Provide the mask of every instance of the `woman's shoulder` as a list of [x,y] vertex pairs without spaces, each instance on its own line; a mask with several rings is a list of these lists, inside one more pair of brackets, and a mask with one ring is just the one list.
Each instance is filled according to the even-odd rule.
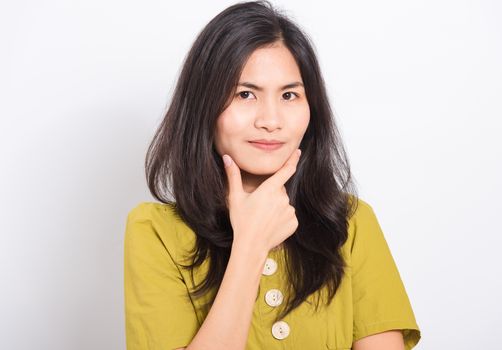
[[354,225],[356,221],[366,220],[370,219],[374,215],[374,211],[372,205],[368,203],[369,202],[361,198],[351,194],[349,197],[349,203],[354,205],[353,209],[349,216],[349,222]]
[[127,214],[126,233],[126,239],[138,241],[145,240],[155,240],[162,245],[172,254],[174,258],[183,253],[181,249],[190,250],[194,243],[195,235],[193,232],[178,215],[176,209],[176,205],[174,202],[164,203],[143,201],[134,206]]
[[134,206],[128,213],[128,220],[140,220],[148,218],[151,219],[157,219],[159,214],[172,216],[174,211],[175,203],[163,203],[143,201]]
[[379,236],[383,236],[379,222],[372,205],[366,200],[351,195],[351,200],[356,202],[349,216],[348,223],[348,238],[345,245],[352,250],[356,241],[364,241],[369,242],[375,239],[379,239]]
[[143,201],[139,203],[128,212],[127,219],[129,221],[147,221],[157,225],[170,225],[171,227],[186,226],[184,222],[177,213],[176,204],[175,202],[164,203]]

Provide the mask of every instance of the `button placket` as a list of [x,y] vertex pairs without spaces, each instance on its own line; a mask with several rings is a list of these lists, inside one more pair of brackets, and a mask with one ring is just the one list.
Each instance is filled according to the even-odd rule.
[[[266,292],[265,296],[265,300],[266,304],[272,307],[276,307],[280,305],[283,300],[283,296],[282,292],[278,289],[272,288]],[[263,270],[263,275],[270,276],[276,273],[278,265],[275,259],[269,257],[266,260]]]
[[[271,328],[271,333],[274,338],[279,340],[283,340],[289,336],[291,330],[289,325],[286,321],[282,320],[274,323]],[[282,304],[284,297],[283,293],[279,289],[275,288],[270,288],[265,294],[264,298],[267,305],[274,308]],[[274,251],[271,255],[275,258],[268,257],[264,265],[262,274],[265,276],[271,276],[275,274],[278,269],[278,265]]]

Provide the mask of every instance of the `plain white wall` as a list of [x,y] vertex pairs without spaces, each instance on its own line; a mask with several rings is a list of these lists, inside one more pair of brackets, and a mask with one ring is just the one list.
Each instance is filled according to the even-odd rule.
[[[125,349],[123,305],[123,235],[127,212],[140,201],[153,200],[146,187],[143,166],[145,150],[165,110],[186,52],[203,26],[233,1],[192,2],[142,1],[51,1],[3,2],[0,17],[1,40],[0,75],[0,245],[1,299],[0,334],[3,349]],[[312,36],[362,198],[372,204],[383,228],[411,300],[423,337],[417,349],[469,349],[494,348],[500,343],[497,332],[502,320],[501,248],[502,110],[502,6],[498,1],[363,1],[275,1]]]

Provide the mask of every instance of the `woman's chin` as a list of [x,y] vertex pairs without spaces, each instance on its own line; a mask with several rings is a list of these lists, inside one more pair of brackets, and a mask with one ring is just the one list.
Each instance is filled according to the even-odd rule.
[[281,167],[273,166],[263,166],[259,167],[253,166],[255,167],[251,167],[241,168],[241,170],[251,176],[269,176],[275,174],[280,168]]

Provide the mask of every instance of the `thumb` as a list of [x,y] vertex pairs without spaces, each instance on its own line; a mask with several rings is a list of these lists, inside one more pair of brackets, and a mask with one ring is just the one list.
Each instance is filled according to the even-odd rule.
[[228,181],[228,193],[230,198],[236,193],[242,193],[243,189],[241,175],[239,167],[237,165],[228,154],[223,154],[223,160]]

